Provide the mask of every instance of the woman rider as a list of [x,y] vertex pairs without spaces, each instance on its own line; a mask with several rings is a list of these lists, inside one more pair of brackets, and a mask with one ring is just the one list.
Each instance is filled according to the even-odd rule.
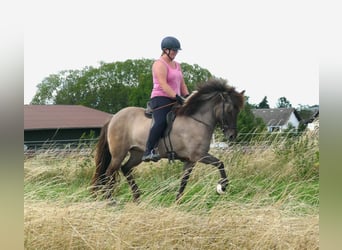
[[180,104],[184,104],[184,98],[181,96],[188,96],[189,92],[184,80],[180,64],[174,60],[178,52],[181,48],[180,42],[175,37],[167,36],[162,40],[161,45],[162,53],[159,59],[154,62],[152,67],[153,87],[150,98],[150,106],[153,110],[152,117],[153,120],[146,145],[146,149],[141,160],[146,162],[151,161],[157,162],[160,158],[157,148],[160,137],[161,138],[166,127],[166,115],[172,108],[171,104],[176,101]]

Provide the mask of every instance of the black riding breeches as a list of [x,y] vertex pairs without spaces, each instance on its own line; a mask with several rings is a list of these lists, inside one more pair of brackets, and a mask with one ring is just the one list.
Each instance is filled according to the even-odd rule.
[[152,123],[148,138],[146,145],[146,151],[150,152],[151,150],[157,146],[159,140],[162,136],[165,130],[167,125],[166,118],[167,115],[171,110],[173,106],[169,104],[176,102],[172,99],[171,98],[158,96],[159,97],[155,97],[150,100],[150,105],[153,110],[152,115]]

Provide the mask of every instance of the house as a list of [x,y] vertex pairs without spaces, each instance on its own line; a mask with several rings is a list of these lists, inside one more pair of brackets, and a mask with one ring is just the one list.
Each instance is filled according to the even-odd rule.
[[96,138],[100,133],[101,129],[107,120],[108,121],[113,115],[108,113],[80,105],[24,105],[24,144],[27,146],[48,141],[62,141],[79,140],[84,135],[88,135],[93,134]]
[[258,117],[262,119],[266,125],[269,132],[277,131],[281,132],[288,128],[290,124],[297,130],[301,120],[302,120],[295,108],[275,108],[273,109],[253,109],[252,112],[256,118],[257,117]]

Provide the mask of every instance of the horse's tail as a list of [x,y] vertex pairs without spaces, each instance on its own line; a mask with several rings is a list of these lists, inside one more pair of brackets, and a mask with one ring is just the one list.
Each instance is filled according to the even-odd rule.
[[92,179],[92,183],[93,191],[96,191],[100,186],[104,184],[106,176],[105,175],[107,169],[110,164],[112,158],[109,150],[109,146],[107,138],[108,125],[109,125],[110,120],[105,123],[105,124],[102,128],[100,134],[99,139],[96,146],[95,157],[95,166],[96,164],[95,172]]

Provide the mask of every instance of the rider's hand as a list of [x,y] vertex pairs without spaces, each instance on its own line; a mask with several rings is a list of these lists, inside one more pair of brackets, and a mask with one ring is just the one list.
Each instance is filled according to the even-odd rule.
[[186,99],[181,96],[177,94],[176,97],[176,101],[181,105],[183,105],[185,101],[185,100]]

